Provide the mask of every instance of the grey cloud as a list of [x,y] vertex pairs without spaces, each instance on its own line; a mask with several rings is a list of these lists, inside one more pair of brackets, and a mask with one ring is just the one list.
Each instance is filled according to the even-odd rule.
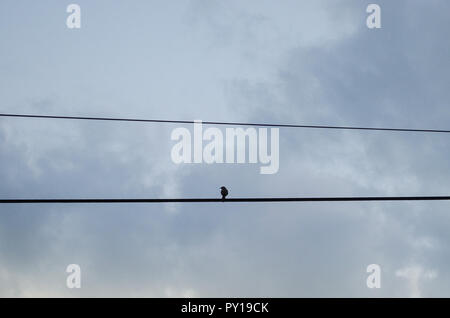
[[[162,15],[174,23],[162,23],[164,37],[149,31],[147,44],[134,17],[140,6],[124,10],[120,4],[107,10],[122,13],[120,28],[109,18],[100,26],[90,19],[83,36],[71,34],[70,51],[64,45],[65,29],[56,31],[55,52],[70,54],[55,57],[39,82],[38,63],[28,70],[3,65],[12,58],[4,52],[0,53],[2,69],[9,69],[12,80],[0,79],[0,92],[9,111],[91,114],[121,114],[146,117],[216,119],[446,128],[447,121],[448,43],[441,38],[449,28],[446,1],[436,1],[426,6],[418,1],[380,2],[383,9],[383,30],[371,31],[364,27],[365,8],[358,1],[339,5],[321,1],[314,5],[298,4],[306,18],[299,21],[288,9],[266,1],[255,10],[251,3],[232,2],[223,13],[223,3],[194,1],[179,6],[158,4]],[[298,296],[411,296],[419,290],[421,296],[444,296],[449,294],[447,215],[447,203],[306,204],[224,205],[0,206],[0,296]],[[273,176],[262,176],[255,165],[174,165],[170,159],[170,126],[39,121],[1,119],[0,124],[0,190],[3,197],[218,197],[218,187],[226,184],[231,196],[369,195],[398,194],[446,194],[449,187],[445,172],[448,168],[448,138],[444,136],[287,130],[280,131],[280,171]],[[79,262],[83,273],[82,290],[68,290],[65,286],[65,265]],[[365,285],[367,264],[380,263],[383,271],[381,290],[369,290]],[[102,1],[94,4],[80,3],[88,15],[101,17]],[[37,46],[35,58],[20,54],[15,59],[38,62],[46,48]],[[13,38],[24,31],[19,29],[4,38],[17,51]],[[420,278],[417,285],[411,275],[435,273],[435,279]],[[64,64],[72,79],[57,82]],[[157,31],[159,25],[145,19],[140,26]],[[110,26],[116,31],[116,39],[103,35]],[[92,55],[82,51],[89,46]],[[116,46],[121,39],[127,46]]]

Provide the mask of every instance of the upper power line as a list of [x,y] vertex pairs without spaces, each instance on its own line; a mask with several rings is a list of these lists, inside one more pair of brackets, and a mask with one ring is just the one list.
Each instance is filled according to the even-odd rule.
[[[381,127],[342,126],[330,125],[315,125],[293,124],[261,123],[239,122],[206,121],[202,121],[202,124],[209,125],[247,126],[271,127],[290,128],[328,129],[341,130],[356,130],[377,131],[400,132],[438,133],[450,133],[450,130],[436,129],[397,128]],[[193,124],[197,122],[193,120],[177,120],[155,119],[122,118],[112,117],[95,117],[73,116],[43,115],[17,114],[12,114],[0,113],[0,117],[32,118],[45,119],[85,120],[98,121],[110,121],[133,122],[156,123]]]
[[46,204],[55,203],[71,204],[80,203],[191,203],[234,202],[232,203],[241,202],[344,202],[367,201],[446,201],[450,200],[450,196],[373,196],[371,197],[280,197],[241,198],[229,198],[225,199],[211,198],[182,198],[172,199],[168,198],[164,199],[137,199],[139,198],[131,199],[100,199],[96,198],[90,199],[0,199],[0,204],[21,204],[42,203]]

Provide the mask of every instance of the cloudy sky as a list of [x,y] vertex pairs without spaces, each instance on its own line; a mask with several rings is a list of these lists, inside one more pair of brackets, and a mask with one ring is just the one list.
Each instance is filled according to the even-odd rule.
[[[16,113],[227,121],[241,121],[449,129],[450,44],[448,40],[450,3],[446,0],[375,1],[381,6],[382,29],[366,28],[367,1],[308,1],[230,0],[131,1],[77,0],[81,8],[81,29],[66,28],[66,7],[72,2],[56,0],[25,1],[5,0],[0,3],[0,113]],[[252,203],[77,205],[0,205],[0,297],[155,296],[351,297],[450,296],[450,207],[448,202]],[[131,198],[218,197],[219,187],[226,184],[232,197],[301,196],[450,195],[450,136],[435,134],[280,129],[280,168],[277,174],[260,175],[259,164],[174,164],[171,159],[171,131],[181,125],[0,118],[0,198]],[[73,263],[82,266],[82,289],[66,288],[66,266]],[[381,265],[381,289],[368,289],[366,284],[368,264]]]

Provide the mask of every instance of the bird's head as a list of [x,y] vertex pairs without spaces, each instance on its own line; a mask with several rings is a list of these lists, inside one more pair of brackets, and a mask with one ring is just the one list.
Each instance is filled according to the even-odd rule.
[[223,186],[219,188],[222,189],[222,190],[226,188]]

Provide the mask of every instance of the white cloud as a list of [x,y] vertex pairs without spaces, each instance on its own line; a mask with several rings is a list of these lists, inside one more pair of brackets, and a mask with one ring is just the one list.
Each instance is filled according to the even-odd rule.
[[406,279],[408,286],[408,292],[410,297],[422,297],[421,284],[425,281],[434,279],[438,276],[436,271],[431,270],[427,270],[422,267],[418,265],[412,265],[397,270],[395,273],[397,277],[400,277]]

